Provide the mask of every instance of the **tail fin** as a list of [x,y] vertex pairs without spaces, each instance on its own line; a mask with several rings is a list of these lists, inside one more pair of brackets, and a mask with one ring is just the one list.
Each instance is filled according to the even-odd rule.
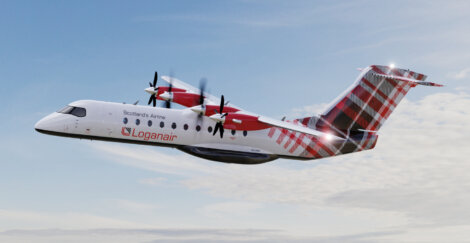
[[378,131],[388,117],[411,88],[417,85],[442,86],[431,82],[424,82],[427,76],[408,70],[385,66],[373,65],[364,69],[354,84],[350,87],[331,104],[319,117],[303,118],[298,120],[306,125],[321,130],[333,130],[340,134],[350,133],[356,131]]

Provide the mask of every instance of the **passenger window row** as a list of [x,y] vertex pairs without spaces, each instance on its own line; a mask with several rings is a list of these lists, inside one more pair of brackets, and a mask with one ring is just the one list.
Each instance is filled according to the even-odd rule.
[[[129,121],[127,117],[124,117],[123,119],[123,123],[127,125]],[[153,123],[152,120],[148,120],[147,124],[149,128],[150,127],[154,124]],[[177,128],[177,125],[174,121],[171,125],[172,130]],[[208,133],[212,133],[213,129],[210,125],[207,129]],[[198,124],[195,128],[198,133],[201,129],[201,126],[199,125]],[[188,130],[189,128],[188,124],[184,124],[183,127],[184,130]],[[140,124],[140,119],[136,119],[135,122],[135,123],[138,127]],[[159,128],[164,128],[165,124],[162,120],[159,125],[161,127]],[[236,134],[236,130],[231,130],[231,134],[234,136]],[[243,131],[243,136],[245,136],[246,137],[248,133],[247,131]]]

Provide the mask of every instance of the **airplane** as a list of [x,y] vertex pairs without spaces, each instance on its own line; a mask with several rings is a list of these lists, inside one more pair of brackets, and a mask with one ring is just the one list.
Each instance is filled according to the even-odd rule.
[[[305,160],[318,159],[373,149],[377,142],[379,129],[411,88],[419,85],[439,87],[443,85],[425,81],[426,75],[412,71],[384,65],[371,65],[363,69],[354,83],[328,106],[321,114],[289,120],[271,118],[250,112],[225,101],[223,94],[220,99],[204,91],[206,82],[201,83],[200,88],[196,88],[173,77],[165,76],[161,77],[169,86],[157,86],[158,75],[156,71],[153,80],[145,90],[150,96],[147,106],[91,100],[81,100],[73,102],[58,111],[46,116],[35,124],[35,130],[41,133],[58,136],[85,139],[171,147],[201,158],[220,162],[244,164],[258,164],[268,162],[279,158]],[[185,109],[171,109],[171,103],[182,105]],[[157,99],[165,103],[164,107],[156,107]]]

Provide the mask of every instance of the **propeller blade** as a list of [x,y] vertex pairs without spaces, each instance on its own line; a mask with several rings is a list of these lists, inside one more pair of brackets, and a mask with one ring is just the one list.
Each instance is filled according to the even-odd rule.
[[[172,80],[173,76],[174,76],[172,71],[170,71],[170,77],[169,88],[167,92],[171,94],[172,92]],[[171,107],[171,102],[167,100],[165,103],[165,107],[168,109],[172,108]]]
[[170,80],[169,84],[169,88],[168,92],[171,93],[172,87],[172,81],[174,74],[172,70],[170,70],[170,75],[169,73],[170,78],[169,76]]
[[204,94],[206,82],[206,79],[204,78],[203,77],[200,81],[200,91],[199,104],[202,105],[203,105],[204,101]]
[[152,87],[155,87],[151,85],[153,84],[150,82],[149,82],[149,86]]
[[156,87],[156,85],[158,77],[158,73],[156,71],[155,74],[153,82],[153,86],[151,87]]
[[224,129],[222,124],[220,123],[219,122],[220,126],[220,137],[223,138]]
[[221,98],[220,109],[219,113],[220,111],[220,114],[223,113],[224,103],[224,97],[222,94]]
[[149,106],[153,101],[153,107],[157,106],[156,105],[156,99],[155,95],[151,95],[149,99],[148,104]]
[[213,134],[213,136],[216,134],[219,128],[219,123],[216,123]]
[[199,104],[204,111],[203,113],[199,113],[197,119],[197,123],[199,124],[202,120],[202,118],[205,112],[204,101],[204,93],[206,82],[204,78],[202,78],[199,83],[200,92],[199,97]]

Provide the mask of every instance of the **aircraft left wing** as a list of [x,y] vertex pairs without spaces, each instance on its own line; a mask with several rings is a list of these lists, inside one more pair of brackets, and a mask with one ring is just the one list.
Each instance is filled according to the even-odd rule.
[[[189,92],[199,94],[200,90],[197,88],[173,77],[166,76],[162,76],[161,78],[168,83],[171,83],[174,87],[187,90],[187,92]],[[221,100],[217,97],[206,92],[204,92],[205,100],[207,100],[208,104],[215,105],[219,105]],[[230,103],[230,106],[236,108],[240,110],[242,110],[242,109]]]

